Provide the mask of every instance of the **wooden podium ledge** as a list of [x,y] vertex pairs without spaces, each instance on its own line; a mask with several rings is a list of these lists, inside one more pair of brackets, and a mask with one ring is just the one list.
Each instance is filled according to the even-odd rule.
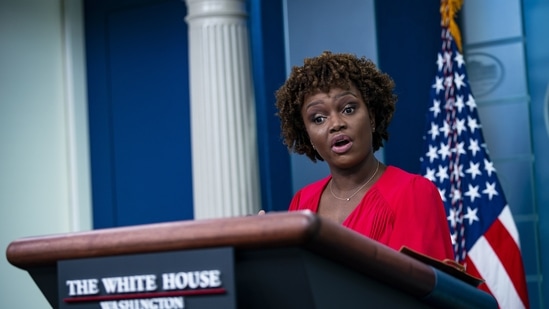
[[309,211],[289,212],[269,213],[265,215],[173,222],[114,228],[46,236],[24,238],[11,242],[6,251],[7,258],[11,264],[27,271],[36,267],[53,266],[60,260],[169,251],[230,246],[237,250],[246,249],[298,246],[339,263],[418,297],[427,296],[434,288],[436,284],[435,270],[429,266],[363,236],[354,231],[320,217]]

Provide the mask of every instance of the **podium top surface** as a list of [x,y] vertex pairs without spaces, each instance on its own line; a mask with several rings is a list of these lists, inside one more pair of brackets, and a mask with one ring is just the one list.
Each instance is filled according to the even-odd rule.
[[421,297],[430,293],[436,285],[435,272],[431,267],[340,225],[322,218],[309,211],[268,213],[264,215],[161,223],[124,227],[24,238],[13,241],[6,250],[7,259],[13,265],[26,270],[38,267],[52,267],[60,260],[157,252],[230,246],[239,250],[298,246],[391,285],[397,286],[411,294]]

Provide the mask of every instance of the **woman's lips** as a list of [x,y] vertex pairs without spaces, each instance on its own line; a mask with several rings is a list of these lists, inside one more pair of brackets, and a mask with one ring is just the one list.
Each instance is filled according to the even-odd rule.
[[346,152],[351,148],[353,143],[352,142],[349,137],[341,135],[340,136],[336,136],[332,141],[332,145],[331,149],[334,153],[338,154],[342,154]]
[[333,145],[332,147],[332,151],[337,154],[343,154],[347,152],[351,148],[353,143],[349,141],[348,142],[338,146],[339,145]]

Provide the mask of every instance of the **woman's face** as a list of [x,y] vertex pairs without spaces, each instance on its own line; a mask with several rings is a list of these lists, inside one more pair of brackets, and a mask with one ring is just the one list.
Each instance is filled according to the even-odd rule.
[[319,91],[305,98],[301,111],[306,130],[313,145],[322,158],[332,167],[343,168],[352,168],[363,162],[372,151],[372,123],[365,103],[356,87],[352,86],[349,90],[333,88],[327,93]]

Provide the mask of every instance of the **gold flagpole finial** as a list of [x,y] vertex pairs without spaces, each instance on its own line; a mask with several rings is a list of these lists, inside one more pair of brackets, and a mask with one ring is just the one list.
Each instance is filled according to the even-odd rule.
[[461,36],[459,28],[455,20],[455,16],[460,9],[463,3],[463,0],[441,0],[440,12],[441,14],[441,25],[448,27],[460,52],[462,51],[462,47]]

